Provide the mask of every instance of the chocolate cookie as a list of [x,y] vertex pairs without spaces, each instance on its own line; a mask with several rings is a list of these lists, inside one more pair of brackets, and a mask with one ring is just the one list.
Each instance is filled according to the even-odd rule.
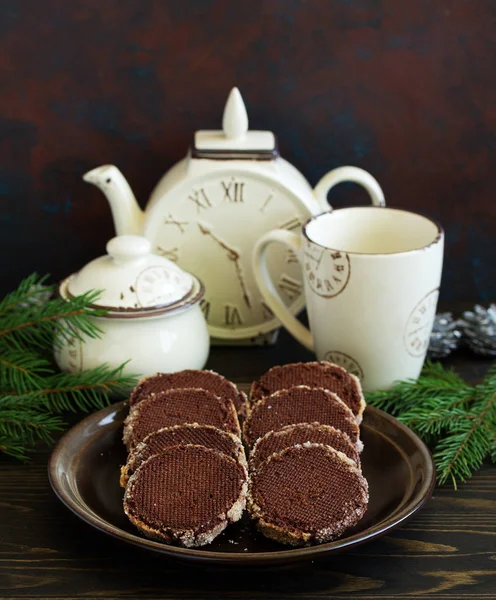
[[264,535],[281,543],[297,546],[330,541],[342,535],[344,531],[358,522],[366,511],[369,496],[367,482],[353,461],[337,450],[325,445],[307,443],[287,448],[269,457],[251,474],[248,498],[248,509],[258,528]]
[[244,414],[246,403],[246,396],[241,392],[239,392],[235,385],[222,376],[210,370],[185,370],[175,373],[158,373],[154,375],[143,378],[134,389],[130,397],[129,402],[131,406],[139,402],[143,399],[159,392],[166,391],[170,389],[189,388],[205,389],[222,398],[227,398],[233,401],[237,410],[240,414]]
[[233,402],[228,399],[222,399],[207,390],[183,388],[160,392],[141,401],[132,407],[124,425],[123,440],[129,451],[135,448],[147,435],[164,427],[195,423],[202,425],[211,425],[234,434],[240,437],[240,429],[235,408]]
[[160,454],[151,457],[143,463],[130,478],[124,496],[124,511],[133,524],[147,537],[188,547],[200,546],[210,543],[230,523],[240,519],[245,506],[247,483],[246,469],[237,461],[216,450],[194,445],[183,445],[167,448]]
[[210,425],[188,424],[184,425],[177,425],[163,428],[148,435],[143,440],[128,457],[127,462],[121,469],[120,485],[125,488],[129,478],[140,465],[150,457],[160,453],[165,449],[172,446],[189,444],[198,445],[217,450],[233,458],[246,467],[246,458],[243,446],[239,438],[231,433],[222,430]]
[[255,469],[265,460],[271,455],[291,446],[308,443],[315,443],[327,445],[343,453],[354,462],[359,469],[361,468],[359,454],[355,443],[354,445],[347,434],[329,425],[322,425],[318,423],[299,423],[301,424],[288,425],[277,431],[270,431],[262,437],[257,440],[250,455],[250,470]]
[[301,385],[285,390],[278,391],[269,396],[263,398],[253,405],[245,422],[243,433],[246,444],[251,447],[259,437],[263,436],[270,431],[276,431],[287,425],[316,422],[325,425],[330,425],[347,434],[352,442],[357,445],[357,449],[361,451],[362,445],[359,439],[359,429],[352,411],[337,395],[322,388],[313,388]]
[[361,422],[362,414],[366,405],[361,388],[360,382],[356,376],[346,372],[342,367],[328,362],[310,362],[306,363],[296,363],[273,367],[252,384],[249,398],[252,403],[279,390],[287,389],[293,386],[304,385],[323,388],[335,393],[348,405],[357,418],[357,423]]

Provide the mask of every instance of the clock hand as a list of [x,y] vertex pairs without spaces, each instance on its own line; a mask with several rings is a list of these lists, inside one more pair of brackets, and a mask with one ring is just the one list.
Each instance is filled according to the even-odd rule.
[[428,326],[429,325],[425,324],[410,332],[409,335],[413,335],[418,333],[423,330],[427,328]]
[[205,226],[198,222],[198,226],[202,234],[208,235],[219,245],[228,252],[228,258],[234,262],[237,277],[241,287],[243,295],[243,298],[248,307],[251,308],[251,303],[240,265],[239,266],[240,254],[231,248],[224,242],[218,238]]
[[323,257],[325,250],[322,250],[322,251],[319,257],[318,258],[311,253],[306,251],[305,250],[304,255],[308,257],[309,260],[315,261],[316,265],[315,268],[318,269],[320,265],[320,263]]
[[239,259],[239,254],[218,238],[205,226],[198,222],[198,226],[202,234],[208,235],[219,245],[228,252],[228,255],[231,260],[235,261]]
[[308,252],[304,252],[304,254],[308,259],[316,262],[317,263],[320,261],[312,254]]
[[233,260],[235,267],[239,283],[242,289],[243,295],[244,300],[248,307],[251,308],[251,303],[243,276],[241,268],[239,264],[239,255],[237,258]]

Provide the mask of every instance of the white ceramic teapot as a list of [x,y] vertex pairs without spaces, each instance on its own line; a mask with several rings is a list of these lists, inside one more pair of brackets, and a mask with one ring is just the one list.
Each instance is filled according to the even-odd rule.
[[[368,172],[355,167],[342,167],[328,172],[313,189],[301,173],[279,155],[275,134],[270,131],[249,130],[247,112],[239,91],[235,87],[230,94],[224,111],[223,130],[196,131],[191,149],[186,157],[171,168],[158,183],[144,213],[139,207],[131,189],[121,172],[113,165],[103,165],[85,174],[84,179],[100,188],[106,195],[111,207],[117,234],[140,234],[150,240],[154,251],[174,261],[184,269],[201,278],[207,290],[202,307],[212,336],[218,340],[247,343],[262,339],[281,324],[264,301],[256,284],[251,262],[252,251],[257,240],[268,231],[279,228],[297,230],[311,216],[330,209],[326,199],[329,189],[343,181],[353,181],[365,187],[375,205],[384,205],[384,197],[379,184]],[[286,306],[294,315],[304,307],[303,280],[301,270],[295,258],[282,248],[271,248],[268,271]]]
[[93,368],[105,363],[114,368],[126,362],[125,373],[144,376],[159,372],[172,372],[185,369],[202,369],[207,361],[209,350],[209,337],[205,319],[200,307],[200,302],[204,294],[204,287],[197,278],[182,270],[166,258],[152,254],[150,242],[144,237],[132,235],[122,235],[114,238],[107,243],[107,254],[90,262],[78,272],[65,279],[59,286],[59,294],[66,299],[83,294],[91,290],[102,291],[92,307],[108,310],[105,316],[90,317],[103,332],[100,338],[89,338],[83,335],[84,343],[76,337],[68,339],[55,350],[55,359],[62,370],[71,372]]

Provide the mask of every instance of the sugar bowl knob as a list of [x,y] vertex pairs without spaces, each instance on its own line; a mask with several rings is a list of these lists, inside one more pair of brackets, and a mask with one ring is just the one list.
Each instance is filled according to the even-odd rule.
[[143,258],[151,253],[151,244],[147,239],[141,236],[131,235],[123,235],[112,238],[107,244],[106,249],[108,254],[117,262],[127,262]]

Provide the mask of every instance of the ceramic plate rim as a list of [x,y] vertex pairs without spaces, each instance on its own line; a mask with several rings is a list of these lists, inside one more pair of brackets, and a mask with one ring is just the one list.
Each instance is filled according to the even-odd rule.
[[[97,423],[112,413],[118,413],[128,401],[120,401],[87,416],[65,433],[55,446],[48,463],[48,474],[49,482],[56,496],[69,510],[83,521],[96,529],[117,539],[148,550],[158,552],[171,558],[194,561],[198,563],[236,566],[255,565],[269,565],[314,559],[320,556],[339,552],[374,539],[398,527],[420,510],[432,494],[436,482],[434,465],[430,451],[412,430],[387,413],[371,406],[367,406],[366,411],[377,414],[402,432],[411,439],[422,455],[425,476],[420,488],[415,494],[407,499],[390,515],[377,524],[351,536],[315,546],[300,547],[268,552],[235,553],[211,551],[206,551],[201,548],[184,548],[165,544],[130,533],[105,520],[92,510],[83,500],[79,500],[71,485],[71,494],[66,490],[57,473],[57,468],[61,454],[65,446],[74,439],[78,439],[80,431],[85,429],[88,424]],[[73,459],[92,441],[86,440],[79,448]],[[114,421],[103,427],[115,427]],[[101,436],[102,432],[92,437]]]

